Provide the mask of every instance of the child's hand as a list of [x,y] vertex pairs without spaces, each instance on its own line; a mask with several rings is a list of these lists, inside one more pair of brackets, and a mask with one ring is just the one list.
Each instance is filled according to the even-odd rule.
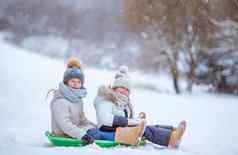
[[142,119],[146,119],[146,113],[142,112],[139,113],[139,118]]

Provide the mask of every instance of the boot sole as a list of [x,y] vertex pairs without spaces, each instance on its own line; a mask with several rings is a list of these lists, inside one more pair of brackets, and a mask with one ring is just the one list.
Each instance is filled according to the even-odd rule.
[[181,142],[181,139],[185,132],[187,124],[186,121],[182,121],[179,125],[177,129],[177,134],[178,132],[176,142],[176,148],[178,148]]

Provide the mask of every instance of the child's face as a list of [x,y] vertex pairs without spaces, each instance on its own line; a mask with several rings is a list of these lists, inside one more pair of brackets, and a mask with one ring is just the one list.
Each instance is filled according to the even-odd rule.
[[81,83],[80,79],[76,78],[73,78],[68,81],[68,86],[75,89],[80,89],[81,87]]
[[118,93],[122,94],[126,96],[129,96],[129,90],[127,88],[119,87],[117,88],[115,88],[114,91]]

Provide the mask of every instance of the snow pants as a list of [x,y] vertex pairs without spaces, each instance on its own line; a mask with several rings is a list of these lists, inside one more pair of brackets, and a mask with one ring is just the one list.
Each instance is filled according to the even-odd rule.
[[146,126],[145,131],[143,135],[144,138],[153,143],[163,146],[168,146],[170,138],[170,136],[173,130],[173,127],[172,126],[160,125],[149,125],[151,126]]

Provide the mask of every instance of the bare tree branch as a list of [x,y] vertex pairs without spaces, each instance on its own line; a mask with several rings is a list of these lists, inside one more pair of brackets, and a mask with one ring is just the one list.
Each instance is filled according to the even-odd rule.
[[238,0],[233,0],[237,8],[238,8]]

